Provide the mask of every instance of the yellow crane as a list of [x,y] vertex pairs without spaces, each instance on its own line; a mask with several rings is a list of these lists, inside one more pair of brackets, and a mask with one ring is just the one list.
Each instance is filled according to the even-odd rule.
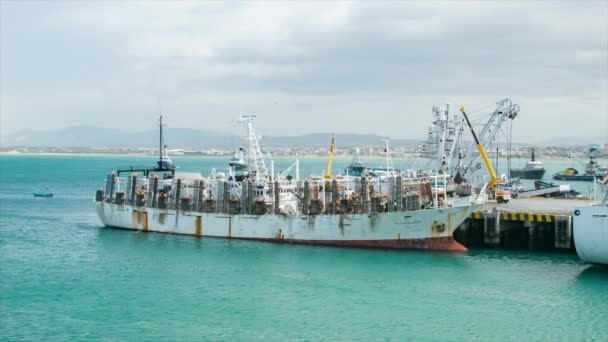
[[499,180],[483,146],[479,141],[473,127],[470,122],[468,117],[464,109],[464,105],[460,109],[469,127],[474,139],[480,154],[490,175],[491,179],[488,183],[488,187],[490,188],[491,192],[496,198],[498,202],[502,202],[507,203],[510,199],[510,192],[499,188],[498,185]]
[[331,172],[332,167],[334,150],[335,142],[335,134],[332,134],[331,143],[328,160],[328,163],[325,175],[324,174],[324,179],[332,179]]
[[468,117],[464,109],[464,105],[460,109],[469,127],[474,139],[479,152],[491,177],[491,179],[488,185],[495,185],[497,181],[497,177],[485,150],[483,146],[479,141],[473,127],[470,122]]

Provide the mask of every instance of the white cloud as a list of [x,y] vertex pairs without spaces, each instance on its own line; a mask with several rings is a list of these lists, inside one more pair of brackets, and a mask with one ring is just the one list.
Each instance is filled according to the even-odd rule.
[[[53,9],[10,24],[20,32],[31,26],[36,30],[25,38],[14,36],[15,45],[2,45],[10,58],[4,60],[3,68],[12,72],[0,78],[10,88],[1,90],[10,105],[2,105],[3,121],[16,130],[37,116],[44,109],[66,119],[46,124],[66,126],[76,120],[98,123],[97,114],[102,107],[105,117],[138,122],[154,114],[158,96],[175,116],[175,125],[209,124],[220,127],[229,116],[252,111],[269,118],[268,133],[279,134],[293,126],[289,116],[312,119],[299,123],[298,130],[311,131],[344,129],[367,131],[399,137],[423,133],[430,119],[430,105],[447,102],[484,106],[506,96],[522,105],[522,136],[529,135],[535,125],[546,124],[545,115],[566,119],[578,108],[578,114],[586,123],[607,112],[608,70],[608,3],[600,2],[515,2],[233,2],[168,1],[164,2],[83,2],[58,4]],[[43,43],[53,37],[55,51],[47,55],[26,49]],[[92,50],[104,54],[95,59],[71,57],[75,51]],[[42,67],[55,58],[73,63],[62,70]],[[32,84],[52,84],[54,96],[49,96],[44,88],[33,91]],[[556,136],[568,128],[560,122],[554,124]],[[607,134],[606,127],[589,127],[598,135]],[[343,116],[361,118],[372,116],[377,120],[356,119],[345,123]],[[32,82],[23,85],[18,75],[28,74]],[[64,81],[64,74],[71,75],[70,82]]]

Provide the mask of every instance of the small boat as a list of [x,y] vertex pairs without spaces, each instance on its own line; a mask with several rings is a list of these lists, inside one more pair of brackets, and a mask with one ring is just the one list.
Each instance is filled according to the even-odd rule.
[[517,169],[513,169],[510,171],[510,175],[512,178],[516,177],[522,179],[542,179],[546,171],[541,161],[535,161],[535,150],[531,148],[531,160],[523,168]]
[[246,160],[245,161],[245,154],[244,149],[245,148],[241,147],[235,152],[235,155],[231,158],[229,162],[229,166],[234,169],[234,171],[240,172],[247,171],[248,169],[248,164]]
[[360,160],[358,154],[359,150],[356,150],[356,152],[351,163],[348,167],[345,168],[344,173],[346,175],[352,176],[355,177],[359,177],[364,174],[368,172],[369,170]]
[[34,197],[44,197],[48,198],[53,197],[53,193],[49,192],[35,192],[33,193]]
[[589,149],[589,162],[586,164],[584,173],[579,173],[579,171],[571,167],[553,175],[552,177],[554,180],[569,181],[583,181],[592,182],[596,180],[602,179],[605,173],[608,172],[608,168],[604,167],[598,163],[597,163],[595,154],[597,149],[593,147]]

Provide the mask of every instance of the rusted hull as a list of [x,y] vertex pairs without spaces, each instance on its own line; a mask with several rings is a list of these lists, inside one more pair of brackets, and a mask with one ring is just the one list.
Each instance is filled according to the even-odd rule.
[[398,249],[415,249],[439,251],[463,252],[467,249],[452,238],[453,232],[479,205],[470,205],[433,210],[346,215],[322,215],[310,216],[296,215],[290,216],[268,215],[257,216],[249,215],[230,215],[211,213],[190,212],[96,202],[98,215],[106,226],[124,229],[219,238],[267,241],[281,243],[367,248]]
[[411,239],[391,240],[353,240],[349,241],[331,240],[327,241],[321,240],[294,240],[293,243],[311,245],[320,245],[342,247],[369,248],[390,249],[417,249],[435,251],[466,252],[467,248],[459,243],[452,237],[439,237],[437,238]]

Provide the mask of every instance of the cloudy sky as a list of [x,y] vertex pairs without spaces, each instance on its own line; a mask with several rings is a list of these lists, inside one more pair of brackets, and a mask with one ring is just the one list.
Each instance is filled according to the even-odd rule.
[[231,131],[240,113],[257,114],[259,130],[272,135],[293,135],[312,132],[351,132],[374,133],[400,138],[422,138],[431,120],[431,105],[440,104],[465,105],[477,118],[492,110],[496,101],[507,96],[522,107],[515,124],[514,138],[522,142],[580,136],[608,137],[608,1],[565,2],[559,1],[493,2],[452,1],[444,2],[413,1],[391,2],[209,2],[161,1],[140,3],[112,1],[88,2],[14,1],[0,0],[0,109],[2,134],[28,129],[54,129],[77,125],[95,125],[133,130],[149,129],[160,111],[166,114],[171,126]]

